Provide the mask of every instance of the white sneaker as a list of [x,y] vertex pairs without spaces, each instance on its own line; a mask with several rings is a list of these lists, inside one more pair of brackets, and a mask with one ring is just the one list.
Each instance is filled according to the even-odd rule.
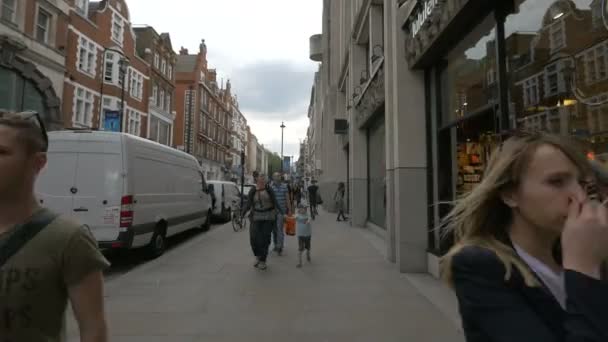
[[257,266],[258,269],[262,270],[266,270],[267,268],[267,266],[265,262],[259,262],[259,264]]

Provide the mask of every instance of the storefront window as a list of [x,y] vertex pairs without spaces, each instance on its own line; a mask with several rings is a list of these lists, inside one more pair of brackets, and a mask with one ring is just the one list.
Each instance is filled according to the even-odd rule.
[[519,0],[516,5],[516,12],[508,17],[505,25],[510,92],[510,114],[513,125],[517,128],[529,130],[541,130],[561,134],[573,135],[587,142],[589,157],[608,162],[608,19],[604,10],[606,0]]
[[491,14],[472,32],[461,41],[458,46],[449,53],[446,59],[447,65],[442,74],[443,101],[442,120],[442,126],[486,110],[496,104],[498,96],[497,87],[497,71],[495,53],[495,21]]
[[495,20],[490,14],[486,19],[462,40],[460,44],[447,55],[445,68],[441,71],[441,121],[439,125],[439,139],[444,142],[439,145],[441,164],[456,172],[439,175],[441,184],[450,189],[439,189],[443,201],[450,201],[471,191],[480,181],[491,152],[496,144],[496,121],[495,116],[498,103],[498,93],[497,70],[495,54],[496,48]]

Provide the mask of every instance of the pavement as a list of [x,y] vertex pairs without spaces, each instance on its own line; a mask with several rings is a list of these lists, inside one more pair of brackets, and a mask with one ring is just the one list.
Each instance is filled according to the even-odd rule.
[[[111,342],[165,341],[178,342],[208,341],[217,342],[239,341],[340,342],[391,342],[395,341],[432,342],[464,341],[454,309],[453,295],[445,291],[440,283],[426,275],[402,275],[382,255],[382,245],[368,230],[350,227],[348,223],[336,222],[334,214],[322,213],[313,224],[312,263],[305,263],[303,268],[297,269],[297,240],[293,237],[286,237],[285,256],[269,256],[267,271],[254,269],[248,231],[234,232],[229,224],[216,227],[209,232],[196,235],[159,258],[136,267],[107,281],[105,301]],[[78,341],[77,328],[70,313],[68,321],[68,341]],[[428,289],[438,289],[443,295],[435,295]]]

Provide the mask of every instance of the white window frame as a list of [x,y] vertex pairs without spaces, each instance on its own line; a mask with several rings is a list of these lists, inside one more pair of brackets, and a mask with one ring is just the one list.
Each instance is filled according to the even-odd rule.
[[154,67],[157,69],[159,69],[160,61],[160,56],[158,52],[155,52],[154,55]]
[[173,78],[173,65],[169,64],[168,67],[168,71],[167,76],[171,81]]
[[76,8],[79,13],[86,16],[87,15],[88,15],[89,4],[89,0],[76,0],[75,3]]
[[[544,74],[544,98],[548,98],[556,95],[561,92],[565,91],[566,87],[565,81],[564,79],[563,70],[565,66],[565,62],[556,62],[546,66]],[[557,79],[557,88],[555,91],[551,91],[549,79],[552,75],[556,75]],[[556,69],[553,71],[549,71],[554,67]]]
[[[538,76],[536,75],[526,80],[522,84],[523,95],[524,101],[524,107],[528,107],[537,105],[540,101],[540,90]],[[533,96],[530,95],[533,94]]]
[[[50,40],[50,36],[54,17],[52,13],[44,8],[38,5],[37,10],[36,19],[34,27],[34,36],[37,41],[47,44],[49,44]],[[47,17],[46,27],[41,27],[40,22],[41,14]],[[42,40],[38,36],[38,29],[40,28],[44,29],[44,36]]]
[[142,113],[131,108],[127,107],[126,109],[127,115],[127,133],[137,136],[141,136],[141,119],[143,115]]
[[[4,22],[5,21],[9,20],[8,21],[13,24],[17,24],[16,19],[16,18],[18,7],[19,0],[13,0],[12,9],[5,1],[7,0],[1,0],[1,14],[0,18],[2,18]],[[12,13],[11,17],[7,19],[8,18],[4,18],[5,14],[4,14],[7,9],[10,9]]]
[[[118,53],[110,51],[106,51],[104,58],[103,73],[104,83],[113,84],[119,85],[120,73],[120,65],[119,61],[121,57]],[[106,77],[109,71],[111,71],[110,79],[108,80]],[[108,64],[111,64],[109,68]]]
[[[555,22],[550,25],[548,29],[549,30],[550,48],[552,54],[566,47],[567,43],[566,30],[564,16]],[[557,43],[554,38],[556,32],[561,32],[561,40],[562,44],[558,46],[556,45]]]
[[[585,51],[582,56],[584,63],[586,85],[591,85],[604,80],[608,79],[608,42],[603,42]],[[603,52],[601,55],[598,51],[602,48]],[[600,66],[603,64],[603,71]]]
[[167,69],[167,62],[165,58],[164,57],[161,61],[161,73],[164,75],[166,75]]
[[95,94],[91,91],[85,88],[81,87],[75,87],[74,91],[73,108],[73,112],[72,121],[74,125],[82,127],[91,127],[92,125],[94,111],[95,105]]
[[155,106],[157,102],[158,92],[158,85],[156,84],[154,84],[152,88],[152,102]]
[[78,42],[78,52],[76,64],[77,70],[95,79],[96,74],[97,58],[98,50],[97,46],[94,41],[83,35],[79,35]]
[[132,98],[139,100],[142,100],[143,96],[144,75],[137,70],[133,68],[129,68],[128,74],[129,78],[129,92]]
[[165,90],[161,88],[159,98],[160,102],[158,106],[158,108],[164,108],[165,106]]
[[171,96],[170,92],[166,92],[165,97],[164,106],[163,108],[166,113],[170,112],[171,100]]
[[[111,35],[112,41],[116,42],[121,47],[122,47],[124,42],[125,26],[125,21],[121,16],[116,13],[113,13],[112,18]],[[118,26],[118,32],[114,29]]]

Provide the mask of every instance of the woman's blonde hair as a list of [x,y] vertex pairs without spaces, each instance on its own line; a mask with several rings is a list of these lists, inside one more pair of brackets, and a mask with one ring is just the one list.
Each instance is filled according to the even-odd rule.
[[505,240],[508,227],[512,220],[512,209],[503,202],[501,194],[507,191],[515,189],[520,184],[521,178],[536,150],[542,145],[550,145],[559,149],[581,170],[581,176],[588,174],[588,163],[579,143],[569,138],[540,132],[528,133],[520,132],[507,140],[494,151],[485,171],[482,181],[468,194],[455,202],[455,206],[442,222],[441,226],[446,233],[453,233],[455,244],[441,260],[442,277],[448,284],[453,285],[452,262],[452,257],[465,247],[470,246],[477,246],[493,251],[505,266],[506,270],[505,280],[510,279],[513,266],[521,273],[528,286],[539,286],[538,282],[529,269]]

